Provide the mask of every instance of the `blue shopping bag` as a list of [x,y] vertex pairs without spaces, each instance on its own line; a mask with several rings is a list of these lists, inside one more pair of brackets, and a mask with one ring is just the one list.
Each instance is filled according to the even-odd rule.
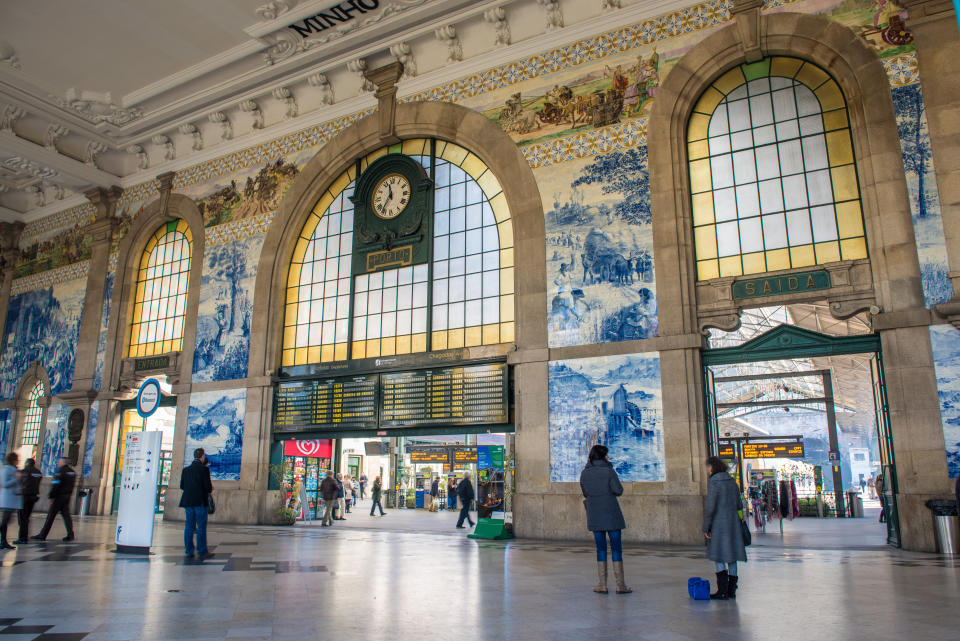
[[688,579],[688,592],[691,598],[697,600],[710,600],[710,585],[708,580],[698,577],[692,577]]

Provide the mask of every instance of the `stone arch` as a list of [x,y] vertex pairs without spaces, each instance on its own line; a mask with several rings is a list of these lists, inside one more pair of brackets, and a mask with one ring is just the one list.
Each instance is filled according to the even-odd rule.
[[[514,141],[493,122],[473,110],[449,102],[397,103],[394,132],[399,138],[434,137],[453,142],[473,152],[492,169],[503,187],[513,220],[516,270],[525,276],[516,280],[516,344],[519,349],[546,348],[546,267],[543,212],[539,191],[531,169]],[[252,335],[259,338],[251,343],[249,372],[252,377],[270,375],[280,364],[281,331],[287,272],[296,239],[311,209],[329,184],[354,163],[356,159],[387,144],[380,136],[378,114],[358,122],[327,143],[305,167],[286,193],[266,237],[259,261],[255,289]]]
[[[648,126],[653,220],[659,279],[665,285],[657,290],[671,299],[659,301],[661,333],[690,333],[699,331],[693,248],[693,231],[687,170],[686,127],[695,103],[711,82],[733,66],[769,55],[785,55],[809,60],[834,76],[846,98],[859,179],[863,212],[876,302],[886,311],[922,306],[922,290],[905,177],[889,83],[880,60],[852,30],[829,19],[815,15],[784,13],[751,16],[746,13],[736,16],[737,23],[716,32],[691,49],[670,72],[660,88]],[[741,36],[755,27],[756,41],[748,45]],[[723,319],[731,326],[736,326],[736,318]]]
[[114,281],[108,332],[108,353],[113,355],[105,365],[104,388],[119,389],[124,372],[121,371],[128,340],[127,329],[129,325],[139,261],[147,240],[163,223],[178,219],[184,220],[190,227],[193,236],[188,293],[183,334],[183,344],[174,371],[168,372],[168,377],[183,382],[189,381],[192,373],[205,241],[205,234],[203,217],[193,200],[183,195],[167,193],[144,207],[142,213],[135,218],[119,246],[117,265]]

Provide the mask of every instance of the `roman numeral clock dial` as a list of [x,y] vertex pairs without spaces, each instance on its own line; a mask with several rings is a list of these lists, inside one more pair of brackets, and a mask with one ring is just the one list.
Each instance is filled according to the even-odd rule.
[[382,179],[374,189],[371,201],[373,211],[375,215],[384,220],[392,220],[402,213],[410,202],[411,192],[411,187],[407,178],[400,174],[389,174]]

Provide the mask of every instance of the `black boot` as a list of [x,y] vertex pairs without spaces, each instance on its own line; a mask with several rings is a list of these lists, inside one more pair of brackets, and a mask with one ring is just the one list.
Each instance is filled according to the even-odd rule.
[[728,597],[728,593],[729,577],[728,573],[726,570],[716,573],[717,583],[717,592],[710,595],[712,600],[726,600]]
[[729,575],[728,580],[727,599],[735,599],[738,585],[738,576],[734,575]]

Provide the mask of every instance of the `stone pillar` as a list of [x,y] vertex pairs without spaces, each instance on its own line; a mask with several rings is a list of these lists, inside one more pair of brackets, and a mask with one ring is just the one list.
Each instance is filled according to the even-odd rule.
[[[82,475],[89,425],[90,407],[98,392],[95,388],[96,361],[112,237],[116,226],[115,209],[122,192],[120,187],[96,188],[85,193],[95,209],[95,218],[84,230],[92,242],[84,303],[80,324],[72,389],[59,396],[68,403],[71,414],[76,408],[83,411],[83,430],[73,429],[69,435],[71,455],[71,464],[76,466],[78,473]],[[100,430],[103,434],[108,430]]]
[[960,32],[951,0],[906,0],[904,4],[909,12],[908,26],[914,37],[932,151],[940,199],[950,277],[953,287],[953,300],[937,307],[938,312],[960,326],[960,68],[955,64],[960,55]]

